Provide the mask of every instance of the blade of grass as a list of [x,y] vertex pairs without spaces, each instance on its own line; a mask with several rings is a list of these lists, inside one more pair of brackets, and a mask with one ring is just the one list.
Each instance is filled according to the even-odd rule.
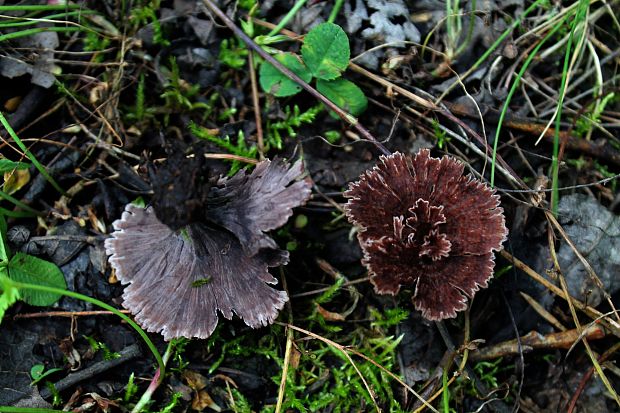
[[533,59],[537,56],[540,49],[550,37],[554,35],[562,26],[569,16],[566,16],[565,19],[561,20],[538,44],[531,52],[523,64],[515,79],[507,96],[501,111],[496,130],[495,137],[493,143],[493,148],[491,165],[490,186],[494,187],[497,147],[498,147],[499,137],[504,118],[506,114],[513,95],[519,85],[523,75],[531,63]]
[[457,48],[455,55],[458,56],[462,53],[469,44],[472,37],[475,25],[476,9],[476,0],[472,0],[471,5],[470,17],[469,21],[468,30],[466,37],[462,44]]
[[580,323],[574,305],[568,297],[570,297],[565,279],[561,272],[559,274],[560,285],[569,305],[570,312],[576,327],[580,334],[581,340],[592,363],[600,379],[611,396],[616,402],[619,407],[620,405],[620,398],[614,389],[608,378],[606,376],[602,369],[587,340],[583,334],[582,335],[583,328]]
[[[30,151],[20,139],[14,131],[2,112],[0,110],[0,122],[4,127],[12,138],[37,169],[54,188],[59,192],[64,195],[66,195],[66,193],[58,184],[53,178]],[[28,207],[31,212],[34,211],[32,208]],[[17,205],[21,207],[23,206]]]
[[482,64],[514,29],[518,27],[528,14],[534,10],[542,3],[546,2],[548,0],[537,0],[529,6],[495,41],[471,67],[465,72],[457,77],[457,78],[442,94],[436,101],[435,104],[438,104],[446,95],[452,91],[452,89],[462,82]]
[[78,9],[83,8],[83,5],[77,4],[59,4],[57,5],[10,5],[0,6],[0,12],[15,11],[46,11],[63,10]]
[[0,207],[0,215],[2,215],[15,218],[23,218],[32,217],[37,215],[40,213],[36,213],[24,211],[12,211],[5,208]]
[[[559,195],[558,187],[559,163],[559,153],[561,120],[562,108],[566,89],[569,77],[572,46],[577,26],[581,23],[585,25],[589,4],[589,0],[580,0],[578,8],[572,24],[564,59],[557,109],[557,113],[555,119],[555,125],[552,160],[552,183],[551,208],[554,215],[557,216]],[[585,36],[582,35],[578,40],[575,50],[577,54],[583,44],[583,40]]]
[[[45,214],[35,209],[15,198],[5,192],[0,190],[0,198],[4,199],[9,202],[13,203],[14,205],[31,214],[37,215],[41,216]],[[4,213],[4,207],[2,212],[9,216],[14,216],[15,212],[8,211],[8,213]]]
[[52,32],[73,32],[80,31],[86,28],[80,27],[43,27],[41,28],[36,28],[19,31],[17,32],[0,35],[0,42],[12,39],[29,36],[38,33],[51,31]]
[[290,10],[274,28],[268,33],[267,37],[271,37],[279,33],[284,27],[295,15],[304,5],[308,0],[297,0],[294,5]]
[[65,21],[60,21],[55,19],[65,18],[65,19],[76,16],[77,17],[88,14],[96,14],[96,12],[91,10],[80,10],[71,12],[54,14],[45,16],[40,18],[30,18],[7,16],[0,16],[0,17],[12,20],[6,22],[0,23],[0,28],[9,27],[16,27],[34,25],[38,23],[42,22],[65,23]]
[[43,408],[32,408],[20,407],[4,406],[0,406],[0,413],[62,413],[64,410],[59,410]]

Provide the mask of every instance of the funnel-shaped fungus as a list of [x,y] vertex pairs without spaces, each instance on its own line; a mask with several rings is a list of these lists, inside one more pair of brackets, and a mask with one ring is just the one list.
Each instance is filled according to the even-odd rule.
[[283,161],[267,161],[258,164],[250,174],[241,171],[231,178],[222,178],[209,189],[202,220],[192,222],[176,231],[159,221],[153,207],[143,208],[127,204],[121,219],[113,223],[115,231],[105,242],[106,252],[120,282],[130,285],[123,291],[124,305],[135,315],[135,319],[148,331],[161,332],[167,341],[176,337],[205,338],[211,335],[218,322],[218,311],[229,320],[235,312],[250,327],[256,328],[272,323],[288,298],[285,292],[274,289],[267,285],[278,282],[268,271],[268,267],[287,264],[289,253],[278,249],[274,240],[264,233],[283,225],[292,213],[292,208],[303,204],[310,197],[310,184],[302,179],[303,167],[300,161],[289,168]]
[[398,153],[381,157],[378,165],[361,176],[359,181],[352,183],[343,195],[349,199],[345,209],[348,219],[359,228],[358,238],[364,254],[363,264],[368,268],[376,293],[396,295],[402,287],[414,287],[412,300],[416,308],[430,321],[454,317],[467,307],[466,302],[481,287],[485,287],[493,272],[495,251],[499,250],[507,235],[507,231],[499,197],[489,186],[471,176],[463,176],[464,164],[446,156],[440,159],[431,157],[429,150],[423,149],[414,157]]

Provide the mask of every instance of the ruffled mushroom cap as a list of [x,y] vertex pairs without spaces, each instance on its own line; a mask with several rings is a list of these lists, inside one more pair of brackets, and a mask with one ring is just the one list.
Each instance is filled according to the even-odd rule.
[[[298,162],[290,168],[282,161],[262,161],[249,176],[243,170],[230,179],[220,179],[217,188],[212,188],[214,215],[209,208],[206,216],[213,216],[213,222],[193,222],[178,231],[173,230],[158,219],[152,207],[142,208],[128,204],[121,218],[113,223],[115,231],[105,242],[106,252],[120,282],[130,284],[123,293],[124,304],[135,316],[136,321],[148,331],[161,332],[166,340],[178,337],[208,338],[218,323],[218,311],[229,320],[235,313],[250,327],[257,328],[273,322],[288,298],[284,291],[279,291],[267,285],[278,282],[268,271],[268,267],[287,264],[289,253],[278,249],[274,241],[263,232],[283,225],[292,213],[292,208],[302,204],[310,197],[310,184],[305,180],[298,180],[303,172],[302,164]],[[271,217],[262,218],[263,212]],[[239,236],[240,227],[245,231]]]
[[344,196],[349,199],[345,207],[346,215],[353,224],[360,227],[358,238],[364,254],[363,264],[368,268],[376,293],[396,295],[402,286],[415,288],[412,300],[415,306],[429,320],[439,320],[452,317],[467,307],[466,301],[481,287],[486,287],[494,268],[494,251],[499,250],[508,233],[499,198],[489,186],[471,176],[463,176],[464,164],[446,156],[439,159],[430,157],[430,151],[424,148],[414,158],[398,153],[381,157],[378,165],[361,176],[359,181],[351,183]]
[[243,170],[230,178],[221,178],[218,182],[218,186],[211,188],[208,200],[208,219],[224,227],[237,236],[244,248],[250,253],[254,254],[261,248],[277,248],[275,242],[264,233],[280,227],[285,224],[292,214],[294,207],[304,204],[309,197],[311,192],[309,182],[305,180],[294,181],[303,174],[303,165],[300,159],[290,168],[282,161],[277,159],[272,162],[268,160],[262,162],[257,165],[249,176]]

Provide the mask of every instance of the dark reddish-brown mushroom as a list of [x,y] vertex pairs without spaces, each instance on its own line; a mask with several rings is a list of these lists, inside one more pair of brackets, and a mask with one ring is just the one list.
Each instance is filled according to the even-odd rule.
[[241,171],[231,178],[221,178],[215,185],[210,186],[201,220],[190,223],[176,230],[161,222],[152,207],[143,208],[128,204],[121,218],[113,223],[115,231],[105,242],[106,252],[119,280],[128,286],[123,293],[124,304],[147,331],[162,333],[167,341],[176,337],[205,338],[211,335],[218,322],[218,311],[229,320],[235,313],[249,326],[256,328],[272,323],[288,298],[284,291],[279,291],[267,285],[278,282],[268,271],[268,267],[287,264],[288,253],[277,248],[276,242],[265,233],[284,224],[292,213],[292,208],[304,204],[310,194],[310,184],[302,179],[303,167],[300,160],[290,168],[283,161],[267,161],[258,164],[251,174]]
[[358,238],[364,254],[363,264],[368,268],[376,293],[396,295],[402,286],[414,288],[412,300],[415,306],[427,319],[438,320],[455,317],[457,311],[465,310],[467,298],[471,298],[480,287],[486,287],[494,268],[494,251],[499,250],[508,233],[499,198],[489,186],[471,176],[463,176],[464,164],[447,156],[440,159],[431,157],[429,150],[423,149],[414,157],[398,153],[381,157],[378,165],[361,176],[360,180],[351,184],[343,196],[350,198],[345,206],[346,215],[353,224],[359,226]]

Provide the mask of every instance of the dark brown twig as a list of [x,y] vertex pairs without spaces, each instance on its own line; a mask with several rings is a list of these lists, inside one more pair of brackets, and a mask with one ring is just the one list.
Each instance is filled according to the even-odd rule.
[[[96,363],[75,373],[71,373],[64,378],[54,383],[55,389],[60,392],[94,376],[117,366],[141,355],[142,353],[138,344],[132,344],[119,352],[120,357],[109,360],[103,360]],[[43,388],[40,393],[45,400],[53,395],[51,393],[47,388]]]

